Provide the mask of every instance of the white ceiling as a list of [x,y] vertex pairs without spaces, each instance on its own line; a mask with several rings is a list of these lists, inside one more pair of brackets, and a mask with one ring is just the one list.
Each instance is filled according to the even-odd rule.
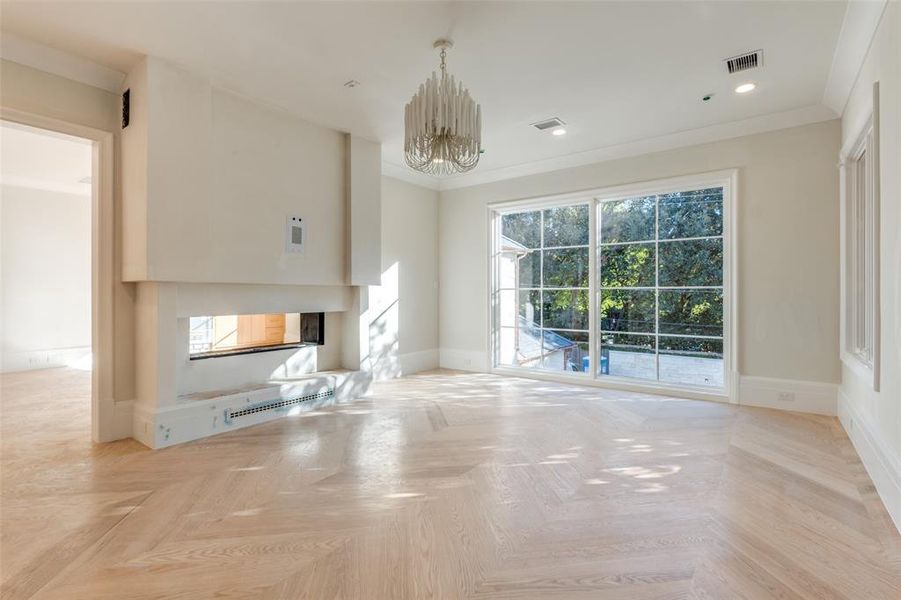
[[[292,2],[150,2],[146,3],[52,2],[4,3],[2,29],[126,73],[145,53],[168,59],[236,91],[286,109],[309,120],[383,142],[384,161],[402,166],[403,105],[438,63],[432,40],[449,35],[456,42],[448,57],[449,70],[467,85],[484,110],[484,155],[477,172],[501,171],[644,140],[777,114],[820,120],[836,116],[822,102],[846,8],[846,2],[779,1],[673,2]],[[764,49],[764,68],[745,75],[728,75],[721,59],[754,49]],[[555,115],[567,122],[567,136],[555,137],[535,131],[529,124]],[[735,84],[752,78],[759,88],[745,97],[732,93]],[[350,78],[362,83],[352,90],[342,85]],[[716,94],[710,103],[700,101],[705,93]]]
[[2,121],[0,125],[0,183],[16,186],[90,196],[91,190],[90,178],[92,173],[92,141]]

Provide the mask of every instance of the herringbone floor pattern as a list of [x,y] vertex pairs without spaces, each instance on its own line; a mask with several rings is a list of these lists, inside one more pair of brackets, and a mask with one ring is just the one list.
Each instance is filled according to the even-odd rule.
[[2,392],[2,598],[80,599],[327,598],[403,599],[408,598],[722,599],[807,598],[901,599],[901,543],[858,458],[836,420],[830,418],[490,376],[437,372],[381,384],[370,398],[156,452],[129,441],[97,446],[88,443],[87,375],[66,369],[4,376]]

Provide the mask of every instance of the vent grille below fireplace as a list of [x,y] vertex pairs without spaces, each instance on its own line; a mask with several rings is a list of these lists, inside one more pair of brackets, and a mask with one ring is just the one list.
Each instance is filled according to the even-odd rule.
[[318,399],[329,398],[334,396],[334,389],[331,388],[320,392],[300,396],[292,398],[283,398],[266,401],[250,405],[237,409],[225,409],[225,421],[228,425],[234,419],[245,417],[263,412],[274,411],[287,408]]

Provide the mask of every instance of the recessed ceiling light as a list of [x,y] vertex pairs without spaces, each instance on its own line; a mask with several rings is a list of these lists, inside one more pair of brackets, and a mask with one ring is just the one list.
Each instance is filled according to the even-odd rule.
[[735,88],[735,92],[739,94],[743,94],[748,93],[752,91],[756,88],[756,84],[751,82],[747,82],[740,85]]
[[552,135],[557,136],[562,136],[566,134],[566,129],[562,128],[563,127],[558,127],[552,131]]

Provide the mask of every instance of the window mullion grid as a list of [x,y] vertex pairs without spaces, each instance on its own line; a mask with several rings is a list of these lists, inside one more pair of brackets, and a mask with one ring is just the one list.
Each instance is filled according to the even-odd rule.
[[600,328],[599,323],[599,311],[600,307],[598,295],[599,280],[598,275],[599,268],[597,251],[599,239],[599,223],[598,202],[593,198],[589,204],[589,253],[588,275],[589,290],[588,294],[589,302],[588,336],[589,360],[589,371],[592,379],[597,378],[599,367],[599,355],[597,348]]
[[[660,194],[654,194],[655,223],[653,240],[605,243],[602,238],[603,218],[602,210],[603,200],[595,199],[587,204],[592,211],[589,221],[589,288],[550,287],[545,285],[546,264],[544,259],[546,251],[586,248],[582,245],[546,246],[546,208],[539,208],[539,250],[540,254],[539,273],[540,280],[537,286],[518,289],[515,300],[517,316],[519,304],[519,292],[538,291],[541,314],[538,322],[541,347],[539,356],[542,366],[548,355],[545,337],[546,332],[545,297],[548,293],[569,290],[575,292],[587,290],[592,303],[589,308],[589,330],[591,354],[589,360],[593,377],[597,377],[600,370],[600,362],[604,334],[649,335],[654,338],[655,378],[660,381],[660,339],[661,333],[660,292],[670,290],[698,290],[725,291],[725,281],[716,286],[660,286],[660,273],[661,259],[659,251],[662,242],[673,242],[718,239],[725,241],[724,234],[712,236],[700,236],[660,240]],[[601,256],[604,246],[609,246],[654,243],[655,255],[655,286],[612,287],[601,287]],[[654,291],[654,333],[605,331],[601,328],[600,315],[600,303],[602,294],[607,289],[649,291]],[[676,338],[721,340],[725,341],[725,330],[721,336],[681,334],[666,334]],[[564,328],[561,332],[585,332],[581,330]],[[868,256],[862,267],[869,268]]]
[[654,242],[655,246],[655,288],[654,293],[655,299],[654,314],[655,332],[654,336],[655,352],[655,380],[659,381],[660,377],[659,324],[659,292],[660,288],[659,275],[659,267],[660,263],[659,250],[659,203],[660,197],[658,194],[655,198],[655,238]]
[[596,309],[596,318],[590,323],[591,331],[597,336],[590,348],[593,358],[591,362],[593,370],[592,377],[597,378],[601,373],[601,365],[603,345],[603,337],[600,323],[601,317],[601,297],[602,293],[601,278],[601,254],[603,243],[601,237],[603,222],[602,202],[596,199],[593,208],[595,215],[595,230],[594,234],[595,246],[594,251],[595,267],[591,274],[591,279],[595,282],[594,291],[591,300]]
[[[721,233],[720,235],[702,236],[675,238],[668,238],[664,240],[664,243],[686,241],[696,241],[712,239],[719,239],[723,237]],[[635,245],[654,243],[657,240],[647,240],[601,243],[600,246],[618,246]]]
[[545,292],[544,285],[544,260],[545,254],[544,245],[545,225],[544,221],[545,217],[545,209],[541,209],[539,221],[540,231],[539,272],[539,295],[540,309],[539,338],[540,350],[538,368],[544,367],[545,353],[545,338],[544,331],[545,309],[544,296]]
[[[715,336],[696,334],[687,334],[667,333],[666,337],[693,339],[701,339],[724,340],[724,336]],[[650,332],[634,331],[622,331],[600,330],[604,333],[627,336],[652,336],[656,334]]]
[[856,182],[856,196],[855,201],[857,216],[855,231],[857,236],[856,244],[855,287],[856,291],[855,314],[855,353],[865,359],[866,303],[866,229],[867,225],[866,212],[866,173],[867,155],[865,151],[858,159],[855,170]]
[[[876,238],[875,228],[876,224],[875,213],[875,184],[874,180],[875,172],[875,160],[866,160],[866,166],[865,204],[867,228],[866,235],[866,300],[865,311],[866,319],[865,344],[867,364],[872,366],[874,349],[873,344],[875,337],[874,327],[875,323],[874,302],[876,274],[875,269],[875,247],[873,242]],[[867,135],[867,157],[874,157],[872,133]]]

